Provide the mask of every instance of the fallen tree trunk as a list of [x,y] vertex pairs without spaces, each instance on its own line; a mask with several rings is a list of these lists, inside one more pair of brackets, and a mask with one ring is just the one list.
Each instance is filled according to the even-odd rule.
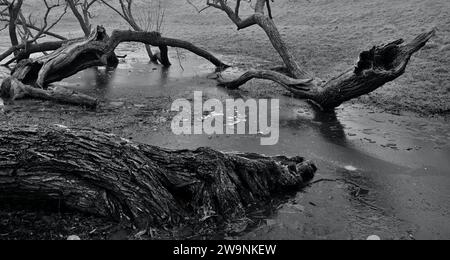
[[69,129],[63,126],[40,127],[30,126],[11,126],[5,125],[0,128],[0,201],[27,203],[52,202],[79,211],[124,221],[132,221],[135,225],[157,227],[175,225],[207,218],[223,221],[241,218],[245,216],[248,207],[272,198],[275,194],[285,192],[289,189],[298,189],[313,178],[316,168],[313,164],[301,158],[269,157],[253,154],[227,154],[204,148],[193,151],[186,150],[174,151],[146,145],[136,144],[113,135],[85,129]]
[[[229,80],[225,80],[219,77],[219,85],[232,89],[236,89],[252,79],[264,79],[276,82],[294,94],[295,98],[310,100],[324,110],[332,110],[347,101],[372,92],[389,82],[394,80],[403,75],[410,60],[413,54],[420,50],[431,38],[435,34],[435,30],[422,34],[410,42],[405,44],[403,40],[398,40],[382,46],[377,46],[368,51],[361,53],[359,62],[355,68],[350,69],[343,74],[325,83],[318,78],[311,77],[311,78],[298,79],[280,72],[264,70],[253,70],[245,73],[237,79]],[[289,74],[290,70],[286,70]]]
[[[181,48],[192,52],[197,55],[202,57],[214,64],[219,70],[229,67],[211,53],[188,42],[182,40],[163,37],[157,32],[144,32],[126,31],[114,30],[110,38],[103,27],[98,26],[88,39],[77,39],[65,41],[60,41],[37,44],[32,44],[28,46],[22,45],[12,48],[0,57],[5,58],[15,51],[24,49],[22,55],[26,57],[33,53],[39,52],[57,50],[53,53],[36,59],[29,59],[21,61],[14,69],[14,72],[24,77],[28,75],[29,81],[33,80],[42,83],[42,79],[37,79],[36,71],[41,71],[45,65],[49,65],[41,72],[45,75],[54,75],[43,81],[47,84],[58,81],[68,76],[65,75],[57,76],[53,74],[60,74],[58,70],[63,70],[72,74],[84,69],[88,66],[94,66],[88,62],[94,60],[101,65],[105,65],[107,58],[115,56],[114,51],[121,42],[138,42],[154,46],[159,47],[161,51],[160,58],[164,66],[170,66],[170,62],[168,59],[168,47]],[[80,65],[86,63],[85,67]],[[31,82],[24,82],[23,83],[28,84]],[[74,62],[76,66],[73,68]]]
[[[264,79],[276,82],[292,92],[294,96],[300,99],[308,99],[324,110],[332,110],[349,100],[369,93],[389,82],[394,80],[403,74],[412,55],[424,46],[434,34],[435,30],[420,35],[409,44],[404,44],[403,39],[385,45],[376,47],[361,54],[360,61],[355,69],[350,69],[345,73],[325,83],[320,78],[316,77],[310,72],[300,67],[286,44],[272,19],[271,4],[269,0],[257,0],[253,7],[255,12],[243,20],[240,16],[241,1],[215,0],[217,1],[206,1],[207,5],[223,11],[237,27],[238,31],[255,25],[262,28],[285,65],[284,71],[252,70],[245,73],[237,79],[225,80],[219,77],[219,85],[229,88],[236,89],[252,79]],[[234,2],[235,8],[230,7]],[[266,8],[269,14],[265,14]]]
[[210,53],[190,43],[180,40],[161,37],[159,33],[153,32],[114,31],[111,37],[106,33],[105,28],[98,26],[88,38],[70,40],[62,42],[52,42],[32,45],[26,48],[21,56],[27,56],[33,51],[48,51],[53,48],[57,48],[53,53],[34,59],[25,59],[20,61],[12,71],[11,79],[5,80],[2,86],[1,98],[8,100],[14,100],[20,98],[38,98],[42,99],[53,100],[64,103],[93,107],[97,104],[96,99],[61,88],[47,92],[44,90],[34,90],[31,88],[45,89],[52,83],[60,81],[77,73],[87,68],[99,66],[116,67],[118,64],[118,59],[114,52],[117,46],[123,42],[139,42],[159,47],[161,51],[157,56],[160,62],[166,66],[170,66],[170,62],[168,56],[168,46],[186,49],[208,60],[221,69],[229,67]]
[[99,102],[96,98],[61,87],[55,87],[48,90],[45,90],[28,85],[24,84],[15,78],[10,77],[4,80],[1,85],[0,90],[0,96],[4,101],[9,102],[13,101],[17,99],[24,99],[24,98],[45,100],[52,101],[58,103],[67,104],[78,105],[89,108],[96,108]]
[[12,77],[17,79],[27,85],[31,85],[40,88],[45,88],[50,84],[62,80],[90,67],[101,66],[116,67],[118,64],[118,60],[114,52],[114,49],[107,53],[104,53],[94,48],[89,48],[89,46],[94,46],[108,41],[109,37],[104,28],[98,27],[88,38],[72,40],[66,43],[49,55],[45,55],[35,59],[28,59],[20,61],[12,71]]

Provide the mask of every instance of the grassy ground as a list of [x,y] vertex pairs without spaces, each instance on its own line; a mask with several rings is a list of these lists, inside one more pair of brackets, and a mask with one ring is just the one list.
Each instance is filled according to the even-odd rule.
[[[407,111],[417,112],[423,115],[450,114],[450,1],[446,0],[343,0],[339,1],[325,0],[277,0],[274,5],[274,18],[284,38],[301,64],[323,79],[327,79],[344,71],[355,64],[359,53],[374,45],[401,38],[409,39],[430,28],[437,27],[438,33],[425,49],[415,55],[405,75],[375,92],[356,101],[396,112]],[[215,52],[223,54],[242,55],[262,58],[277,63],[281,62],[263,31],[257,26],[238,32],[225,14],[217,10],[209,9],[199,14],[183,0],[163,0],[166,9],[163,33],[168,36],[186,39]],[[94,23],[105,25],[110,31],[114,28],[128,28],[121,21],[118,16],[109,10],[96,8]],[[80,35],[81,31],[73,17],[64,20],[56,30],[67,36],[72,37]],[[38,2],[28,2],[26,7],[29,11],[39,9]],[[7,45],[7,37],[1,37],[0,44],[2,48]],[[259,83],[258,92],[263,84],[268,89],[273,87],[266,83]],[[248,7],[243,14],[251,12]],[[200,4],[203,0],[195,0]],[[5,36],[6,32],[2,32],[1,36]]]

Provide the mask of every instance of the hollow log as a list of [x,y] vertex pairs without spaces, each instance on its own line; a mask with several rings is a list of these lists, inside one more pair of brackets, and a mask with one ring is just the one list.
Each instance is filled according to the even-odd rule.
[[133,143],[117,136],[87,129],[70,129],[62,125],[48,126],[17,126],[3,125],[0,129],[0,201],[27,203],[40,203],[62,205],[70,209],[123,221],[129,221],[139,226],[150,226],[154,228],[180,225],[188,221],[198,221],[207,217],[220,221],[225,221],[245,217],[249,207],[271,199],[274,195],[294,189],[299,189],[314,177],[316,169],[314,164],[299,157],[290,158],[282,157],[267,157],[255,154],[230,154],[202,148],[193,151],[187,150],[174,151],[147,145]]
[[[409,43],[405,43],[402,39],[380,46],[375,46],[371,50],[361,53],[359,61],[355,68],[350,69],[341,75],[325,83],[318,78],[311,77],[302,79],[294,78],[288,73],[266,70],[253,70],[245,73],[236,79],[230,80],[225,80],[219,77],[219,85],[232,89],[236,89],[252,79],[264,79],[276,82],[294,94],[295,98],[310,100],[324,110],[332,110],[347,101],[372,92],[389,82],[394,80],[403,75],[410,60],[413,54],[420,50],[435,34],[435,29],[429,32],[421,34]],[[288,67],[285,71],[289,72],[291,71]]]

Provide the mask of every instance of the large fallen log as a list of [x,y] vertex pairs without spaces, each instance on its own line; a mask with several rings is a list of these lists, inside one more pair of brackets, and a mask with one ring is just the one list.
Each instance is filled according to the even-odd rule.
[[218,221],[231,220],[244,217],[248,208],[271,198],[278,193],[300,188],[313,178],[316,168],[312,163],[301,158],[267,157],[255,154],[228,154],[204,148],[193,151],[187,150],[173,151],[147,145],[137,144],[113,135],[85,129],[69,129],[63,126],[40,127],[36,126],[13,126],[3,125],[0,129],[0,201],[27,203],[42,202],[64,206],[71,209],[123,221],[130,221],[139,226],[159,227],[182,224],[188,221],[198,221],[210,217]]

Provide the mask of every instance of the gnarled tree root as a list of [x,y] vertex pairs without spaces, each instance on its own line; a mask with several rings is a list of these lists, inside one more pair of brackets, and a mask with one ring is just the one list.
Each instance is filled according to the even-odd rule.
[[368,51],[361,53],[359,62],[355,68],[350,69],[345,73],[325,83],[318,78],[297,79],[277,71],[263,70],[253,70],[245,73],[237,79],[231,80],[225,80],[219,77],[219,85],[232,89],[236,89],[252,79],[264,79],[276,82],[294,94],[295,98],[306,99],[312,101],[324,110],[332,110],[347,101],[369,93],[381,87],[385,84],[403,75],[410,60],[413,54],[420,50],[435,34],[435,29],[429,32],[421,34],[409,43],[404,43],[403,39],[381,46],[377,46]]
[[50,202],[55,201],[75,210],[124,221],[130,221],[137,225],[156,227],[182,224],[188,220],[199,220],[204,218],[206,214],[212,214],[219,220],[230,220],[244,217],[248,208],[256,203],[271,199],[275,194],[285,192],[289,189],[299,189],[313,178],[316,168],[312,163],[301,158],[267,157],[255,154],[228,154],[204,148],[193,151],[187,150],[173,151],[147,145],[137,144],[113,135],[85,129],[69,129],[63,126],[40,127],[36,126],[11,126],[5,125],[0,128],[0,201],[36,202],[41,201]]

